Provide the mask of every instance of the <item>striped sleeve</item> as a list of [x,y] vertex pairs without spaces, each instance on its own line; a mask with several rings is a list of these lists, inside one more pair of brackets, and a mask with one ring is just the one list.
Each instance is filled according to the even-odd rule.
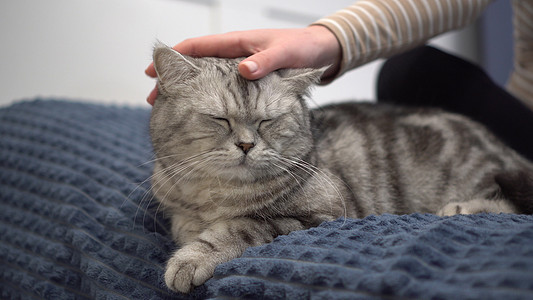
[[334,33],[341,45],[343,57],[340,70],[337,77],[349,70],[378,58],[385,58],[414,47],[441,33],[466,26],[475,20],[492,0],[366,0],[357,2],[353,5],[317,21],[312,25],[323,25]]
[[507,84],[507,88],[513,95],[522,100],[533,110],[533,1],[527,0],[512,0],[513,12],[514,34],[514,70]]

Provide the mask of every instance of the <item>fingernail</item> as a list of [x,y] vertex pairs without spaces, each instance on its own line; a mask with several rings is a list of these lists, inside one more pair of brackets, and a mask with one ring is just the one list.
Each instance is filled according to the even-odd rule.
[[242,62],[242,65],[247,68],[250,73],[254,73],[258,70],[258,66],[256,62],[252,61],[244,61],[246,62]]

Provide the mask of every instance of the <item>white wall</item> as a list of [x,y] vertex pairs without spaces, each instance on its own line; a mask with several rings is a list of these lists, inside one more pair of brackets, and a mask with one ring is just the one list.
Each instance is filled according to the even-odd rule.
[[[153,87],[154,81],[142,73],[151,60],[151,52],[154,41],[158,39],[170,45],[189,37],[245,29],[266,28],[302,27],[323,16],[352,3],[352,0],[321,1],[295,0],[288,1],[276,0],[263,1],[249,0],[93,0],[1,0],[0,5],[0,42],[0,106],[9,104],[15,101],[37,97],[57,97],[105,103],[116,103],[143,106],[147,95]],[[313,98],[320,104],[335,99],[373,99],[375,78],[381,62],[377,61],[349,73],[329,86],[316,88]],[[461,35],[449,35],[437,41],[445,48],[474,59],[476,55],[472,30],[467,30]]]

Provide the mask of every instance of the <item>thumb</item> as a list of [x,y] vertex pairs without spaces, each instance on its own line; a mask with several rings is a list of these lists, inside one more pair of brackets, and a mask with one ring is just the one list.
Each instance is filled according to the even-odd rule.
[[286,68],[291,67],[292,61],[282,47],[275,47],[257,53],[245,59],[239,63],[238,69],[242,76],[250,80],[260,79],[271,72],[281,68]]

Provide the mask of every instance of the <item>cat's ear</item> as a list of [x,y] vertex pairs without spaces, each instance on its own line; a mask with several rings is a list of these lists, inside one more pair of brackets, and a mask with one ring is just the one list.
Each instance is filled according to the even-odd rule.
[[200,73],[201,69],[197,64],[194,58],[184,55],[169,47],[158,42],[155,47],[153,53],[153,60],[158,79],[158,87],[160,92],[164,94],[167,93],[171,94],[176,92],[183,84],[187,84],[188,81],[194,78]]
[[295,92],[299,94],[307,94],[311,86],[320,82],[321,75],[330,67],[328,66],[319,69],[307,68],[283,69],[278,71],[279,76],[286,82],[288,83],[290,89]]

